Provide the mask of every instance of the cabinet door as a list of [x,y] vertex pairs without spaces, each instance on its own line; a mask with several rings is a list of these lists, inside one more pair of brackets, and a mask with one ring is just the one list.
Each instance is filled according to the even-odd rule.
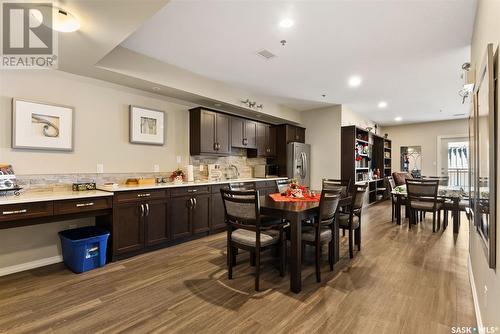
[[296,136],[296,141],[301,143],[305,143],[305,130],[304,128],[296,127],[296,132],[295,130]]
[[266,154],[267,149],[266,136],[267,124],[257,123],[256,131],[257,137],[256,136],[257,155],[260,156],[265,156]]
[[189,215],[191,204],[191,196],[185,196],[183,197],[172,198],[170,201],[170,223],[172,239],[177,239],[189,236],[191,235],[191,230],[189,222]]
[[290,125],[286,125],[285,127],[286,141],[287,143],[296,141],[296,129],[294,126]]
[[168,203],[165,201],[159,201],[157,202],[151,202],[147,203],[146,212],[147,213],[145,221],[145,242],[146,246],[151,246],[169,241],[168,216]]
[[[222,114],[216,114],[216,141],[218,145],[217,153],[231,153],[230,127],[230,117]],[[202,139],[203,141],[203,136]]]
[[243,148],[245,147],[244,142],[245,134],[244,136],[245,122],[243,119],[239,118],[232,118],[231,121],[231,146],[234,147]]
[[210,195],[198,195],[194,197],[195,201],[195,204],[191,211],[191,218],[192,232],[197,233],[208,232],[210,227],[209,222],[210,224]]
[[246,140],[246,144],[243,146],[246,148],[250,148],[255,149],[257,146],[256,140],[257,136],[257,123],[252,121],[245,121],[245,125],[244,123],[245,128],[244,135],[245,135],[244,139]]
[[224,206],[221,194],[219,193],[213,193],[211,200],[211,231],[213,232],[221,230],[226,227],[225,221],[225,217]]
[[120,254],[141,250],[144,246],[144,228],[141,205],[139,204],[129,204],[127,205],[120,205],[114,212],[113,242],[114,254]]
[[268,126],[266,130],[266,138],[267,152],[266,156],[271,156],[271,157],[276,155],[276,128],[271,126]]
[[213,112],[205,111],[201,111],[200,132],[200,141],[201,139],[200,147],[200,151],[204,153],[216,153],[215,145],[216,141],[216,124],[217,114]]

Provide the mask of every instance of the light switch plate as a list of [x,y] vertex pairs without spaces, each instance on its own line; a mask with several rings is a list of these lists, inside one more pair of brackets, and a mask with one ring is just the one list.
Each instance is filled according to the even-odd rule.
[[153,169],[154,172],[157,173],[160,171],[160,165],[158,164],[154,164]]
[[104,171],[104,165],[102,163],[98,163],[96,166],[96,172],[99,173],[103,173]]
[[181,162],[182,161],[181,156],[176,156],[176,161],[179,165]]

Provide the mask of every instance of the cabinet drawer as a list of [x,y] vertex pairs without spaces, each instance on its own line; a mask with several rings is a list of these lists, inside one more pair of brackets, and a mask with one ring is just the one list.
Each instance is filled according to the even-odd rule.
[[219,185],[215,185],[211,186],[211,193],[214,194],[219,194],[220,196],[220,189],[224,188],[228,188],[229,186],[229,184],[221,184]]
[[161,199],[165,198],[169,195],[165,189],[160,191],[156,190],[149,191],[145,190],[143,191],[131,191],[121,192],[117,194],[115,192],[115,198],[118,203],[131,202],[136,202],[153,199]]
[[205,194],[210,193],[210,186],[195,186],[191,187],[183,187],[175,188],[171,189],[171,193],[172,197],[176,197],[181,196],[199,194]]
[[49,216],[53,216],[53,202],[51,201],[49,202],[43,202],[25,203],[4,205],[0,207],[0,222],[7,221],[36,218]]
[[90,198],[84,198],[76,200],[70,200],[54,202],[54,213],[57,215],[75,213],[98,210],[107,209],[112,208],[112,197]]

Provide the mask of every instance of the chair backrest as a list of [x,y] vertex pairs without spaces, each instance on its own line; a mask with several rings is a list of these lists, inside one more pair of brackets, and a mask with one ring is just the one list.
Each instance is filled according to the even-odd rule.
[[390,187],[390,191],[392,191],[396,186],[394,179],[392,176],[388,176],[387,179]]
[[252,183],[234,182],[229,184],[229,189],[231,190],[238,191],[255,190],[255,185],[256,184]]
[[443,185],[447,186],[449,182],[449,176],[422,176],[421,179],[424,180],[428,180],[433,181],[431,180],[438,181],[439,183],[439,185]]
[[276,188],[277,192],[282,193],[288,189],[289,184],[290,180],[286,179],[278,179],[280,180],[276,180]]
[[328,225],[332,223],[336,213],[341,195],[340,190],[329,190],[323,189],[321,193],[320,201],[319,206],[319,223],[323,225]]
[[239,228],[243,228],[253,230],[258,229],[260,225],[260,213],[259,191],[253,190],[233,190],[222,188],[220,190],[224,206],[226,223],[233,225]]
[[353,193],[352,194],[352,200],[351,209],[354,211],[361,211],[362,207],[363,207],[364,199],[368,185],[368,183],[363,184],[365,185],[355,185],[355,188]]
[[396,185],[397,186],[404,185],[406,179],[413,179],[413,177],[410,173],[404,172],[394,172],[393,171],[392,176]]
[[341,196],[346,196],[349,194],[351,185],[351,179],[344,180],[338,179],[330,179],[324,178],[322,181],[322,189],[325,190],[340,190]]
[[439,180],[410,180],[406,179],[406,185],[407,195],[411,205],[412,201],[433,202],[435,208],[437,201],[437,197],[439,185]]

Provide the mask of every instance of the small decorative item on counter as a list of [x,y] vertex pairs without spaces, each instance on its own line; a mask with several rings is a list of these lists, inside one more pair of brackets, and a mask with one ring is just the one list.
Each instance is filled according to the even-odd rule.
[[184,175],[184,171],[183,173],[182,169],[178,168],[173,172],[172,173],[170,177],[174,184],[179,184],[183,182]]
[[117,189],[119,186],[119,184],[112,182],[107,182],[103,184],[103,187],[111,189]]
[[95,190],[96,188],[96,183],[92,182],[88,182],[90,183],[73,183],[72,186],[72,190],[75,191],[80,191]]
[[15,174],[13,169],[11,165],[7,164],[0,164],[0,195],[8,195],[10,192],[14,192],[14,195],[18,196],[20,194],[19,192],[22,188],[18,186]]
[[128,178],[125,183],[127,185],[138,185],[139,183],[137,178]]

